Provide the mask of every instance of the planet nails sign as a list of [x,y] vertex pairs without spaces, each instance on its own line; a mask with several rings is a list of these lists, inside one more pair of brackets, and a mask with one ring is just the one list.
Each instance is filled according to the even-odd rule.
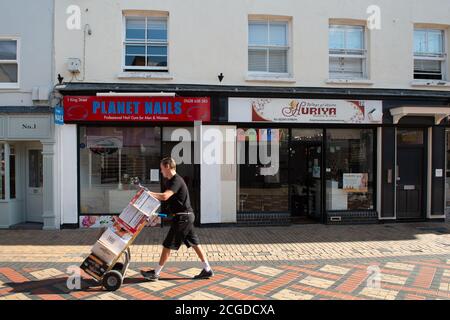
[[329,100],[295,99],[273,99],[263,98],[259,99],[243,98],[229,98],[229,120],[232,122],[284,122],[289,123],[293,122],[300,123],[343,123],[356,124],[361,123],[366,124],[382,122],[382,101],[364,100]]
[[64,122],[91,121],[117,121],[121,122],[126,121],[140,122],[155,121],[172,121],[176,122],[199,121],[210,121],[210,98],[206,97],[135,97],[131,96],[127,97],[123,96],[119,97],[75,96],[66,96],[64,99]]

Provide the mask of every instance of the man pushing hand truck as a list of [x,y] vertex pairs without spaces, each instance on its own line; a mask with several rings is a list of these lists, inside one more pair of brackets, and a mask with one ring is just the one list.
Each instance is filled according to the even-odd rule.
[[170,229],[163,243],[163,247],[158,266],[155,269],[147,271],[141,271],[141,273],[147,280],[155,281],[159,279],[161,270],[162,270],[170,255],[171,250],[178,250],[183,242],[188,248],[192,247],[202,262],[203,266],[202,271],[197,275],[193,279],[207,279],[213,276],[214,274],[209,264],[205,254],[200,245],[199,239],[194,230],[194,222],[195,218],[191,204],[187,185],[181,176],[176,173],[176,163],[173,158],[168,157],[161,160],[160,167],[163,176],[166,180],[165,185],[165,191],[162,193],[149,192],[153,197],[160,201],[167,201],[169,212],[173,217]]

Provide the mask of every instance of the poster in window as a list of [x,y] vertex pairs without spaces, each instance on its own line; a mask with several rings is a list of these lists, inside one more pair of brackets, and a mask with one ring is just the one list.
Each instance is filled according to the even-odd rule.
[[368,173],[345,173],[347,174],[343,174],[343,190],[347,192],[356,193],[367,193],[368,191]]
[[88,135],[87,138],[87,147],[90,148],[96,149],[97,148],[115,148],[115,149],[124,147],[123,146],[123,136],[98,136]]

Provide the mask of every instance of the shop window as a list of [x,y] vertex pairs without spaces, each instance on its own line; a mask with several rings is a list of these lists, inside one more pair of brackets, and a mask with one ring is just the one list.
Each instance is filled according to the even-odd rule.
[[18,39],[0,39],[0,88],[17,88],[19,80],[19,69],[18,46]]
[[168,71],[168,44],[167,21],[167,17],[135,17],[125,16],[124,66],[124,70]]
[[248,71],[252,73],[288,74],[288,54],[289,50],[288,21],[262,20],[249,21],[248,58]]
[[363,79],[367,78],[366,66],[367,62],[365,43],[365,26],[359,26],[335,25],[330,25],[329,30],[329,77],[332,79]]
[[0,144],[0,161],[1,159],[0,168],[0,200],[4,200],[5,198],[5,181],[6,169],[5,152],[5,148],[4,144]]
[[29,184],[28,183],[29,188],[42,188],[43,186],[43,163],[42,150],[30,150],[28,151],[29,155],[29,161],[28,166],[29,166],[28,170]]
[[398,128],[397,133],[397,141],[398,145],[422,145],[423,143],[423,130],[415,130],[407,129],[403,130]]
[[414,29],[414,79],[425,79],[444,80],[444,73],[446,56],[444,46],[444,30],[422,29]]
[[374,163],[373,159],[374,155],[373,151],[374,145],[373,141],[374,137],[374,131],[370,129],[331,129],[327,131],[326,176],[326,208],[330,211],[363,210],[374,210]]
[[[288,183],[288,129],[250,129],[246,128],[239,130],[237,143],[241,157],[239,157],[238,174],[238,187],[237,212],[288,212],[289,208]],[[278,142],[278,153],[273,149],[270,142]],[[264,160],[259,156],[261,152],[267,155],[271,161]],[[262,143],[263,141],[267,141],[267,150]],[[275,166],[279,169],[269,170]],[[262,152],[260,148],[264,148]]]
[[160,192],[159,170],[161,139],[161,131],[159,127],[154,128],[144,127],[140,128],[118,127],[80,127],[80,210],[82,214],[119,214],[136,192],[136,188],[131,182],[132,177],[138,177],[143,185],[154,191]]

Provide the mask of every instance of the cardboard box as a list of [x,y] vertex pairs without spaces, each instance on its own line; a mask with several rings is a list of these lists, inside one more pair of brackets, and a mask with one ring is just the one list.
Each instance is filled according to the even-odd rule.
[[151,196],[150,194],[142,189],[133,197],[133,198],[130,203],[131,204],[142,212],[148,216],[154,214],[161,204],[160,201]]
[[103,234],[100,238],[99,240],[102,244],[106,245],[108,249],[109,249],[113,252],[122,252],[127,246],[131,239],[131,234],[127,233],[126,233],[122,236],[115,232],[116,228],[115,230],[113,227],[109,227]]
[[117,220],[120,224],[127,228],[131,233],[135,233],[143,223],[146,223],[148,216],[140,211],[140,210],[136,208],[131,204],[129,204],[122,212],[119,216]]
[[113,250],[118,248],[110,247],[109,247],[104,243],[99,240],[97,240],[91,251],[96,256],[108,265],[112,265],[113,261],[118,257],[121,252],[122,251],[113,251]]
[[91,254],[84,260],[80,267],[83,270],[94,278],[98,280],[100,280],[106,272],[108,269],[108,265],[99,258],[97,257],[93,254]]

